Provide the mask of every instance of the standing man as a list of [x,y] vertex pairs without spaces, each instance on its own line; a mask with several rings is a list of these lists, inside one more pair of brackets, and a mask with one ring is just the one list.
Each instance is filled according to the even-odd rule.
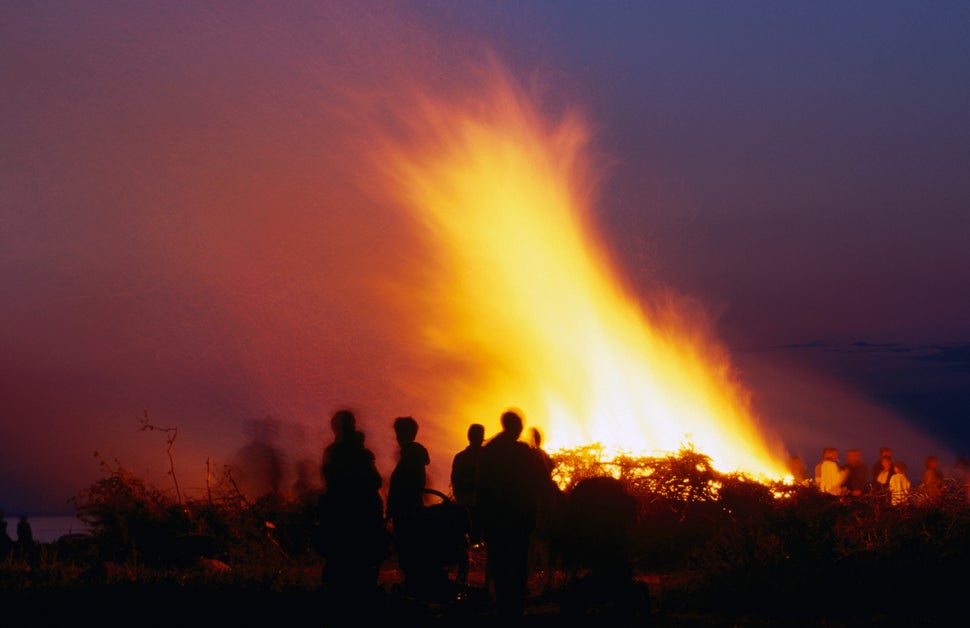
[[509,409],[501,417],[502,430],[483,447],[479,467],[478,501],[482,527],[492,573],[497,607],[500,615],[513,617],[522,615],[528,590],[528,579],[531,536],[536,526],[538,502],[542,476],[537,456],[531,447],[519,439],[523,429],[523,420],[518,412]]
[[429,572],[430,565],[423,558],[421,515],[424,509],[424,491],[426,487],[426,468],[430,463],[429,451],[416,440],[419,427],[414,417],[406,416],[395,419],[393,427],[399,448],[399,459],[390,476],[387,498],[387,516],[393,527],[394,542],[405,585],[414,590],[424,592],[424,588],[431,585],[433,574]]
[[340,410],[330,420],[335,439],[325,448],[321,470],[325,488],[318,501],[319,548],[325,560],[322,575],[323,590],[329,601],[328,611],[341,612],[349,609],[357,612],[369,603],[379,584],[379,571],[386,549],[386,531],[384,521],[384,505],[379,490],[382,484],[382,477],[375,464],[375,456],[365,445],[365,434],[357,429],[355,417],[350,410]]
[[477,484],[480,458],[482,453],[485,434],[485,428],[482,424],[474,423],[469,426],[467,433],[468,445],[453,456],[450,479],[453,493],[456,503],[465,508],[468,514],[468,533],[470,545],[475,546],[481,542],[481,533],[479,521],[477,498]]

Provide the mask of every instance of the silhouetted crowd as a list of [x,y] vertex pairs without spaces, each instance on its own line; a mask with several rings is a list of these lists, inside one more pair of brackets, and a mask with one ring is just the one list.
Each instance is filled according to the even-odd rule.
[[[845,499],[865,499],[874,504],[883,504],[895,506],[916,505],[929,506],[940,502],[944,495],[946,479],[940,467],[938,458],[933,455],[926,456],[923,469],[915,482],[910,477],[911,472],[905,461],[894,458],[891,447],[880,447],[879,458],[871,467],[867,465],[860,449],[848,449],[845,453],[845,461],[841,463],[838,448],[825,446],[821,453],[821,457],[814,467],[813,475],[809,476],[800,457],[792,457],[790,461],[790,471],[796,482],[814,486],[822,493]],[[966,487],[968,500],[970,500],[970,482]]]
[[[331,419],[333,441],[325,447],[321,469],[324,488],[319,498],[317,517],[318,547],[325,560],[322,578],[323,590],[333,603],[360,609],[379,591],[379,570],[386,556],[395,554],[406,593],[428,599],[459,596],[468,576],[467,548],[484,548],[487,556],[486,583],[500,615],[521,616],[528,591],[528,578],[535,560],[542,561],[543,538],[547,535],[548,513],[561,494],[553,480],[551,459],[541,448],[541,436],[535,428],[530,431],[531,444],[521,439],[524,427],[521,413],[510,409],[500,416],[501,431],[486,441],[484,424],[471,424],[467,431],[468,445],[453,456],[450,478],[452,493],[450,497],[427,486],[428,451],[417,439],[419,427],[414,417],[399,417],[392,423],[399,449],[397,461],[388,480],[385,509],[381,495],[382,479],[351,410],[339,410]],[[445,568],[458,565],[457,579],[451,580]],[[443,498],[441,503],[426,505],[428,494]]]
[[0,563],[11,555],[34,563],[38,559],[40,547],[33,537],[31,525],[27,516],[20,516],[16,528],[16,541],[11,537],[8,531],[8,523],[5,518],[5,512],[0,509]]

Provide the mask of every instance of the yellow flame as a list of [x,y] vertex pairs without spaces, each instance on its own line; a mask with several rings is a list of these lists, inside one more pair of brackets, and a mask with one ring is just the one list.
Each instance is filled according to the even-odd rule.
[[554,125],[545,121],[530,101],[507,81],[498,80],[493,92],[469,106],[426,100],[411,110],[410,140],[382,146],[378,156],[391,182],[391,195],[421,224],[434,256],[409,287],[407,308],[421,302],[421,333],[413,341],[440,358],[435,376],[411,383],[414,394],[433,395],[455,427],[478,421],[491,426],[505,407],[522,408],[528,425],[540,426],[549,450],[600,443],[610,450],[650,455],[690,447],[710,457],[715,468],[780,477],[786,474],[782,452],[761,433],[749,409],[748,395],[734,379],[728,358],[700,325],[691,326],[670,307],[644,306],[618,278],[588,217],[591,193],[587,127],[574,115],[565,115]]

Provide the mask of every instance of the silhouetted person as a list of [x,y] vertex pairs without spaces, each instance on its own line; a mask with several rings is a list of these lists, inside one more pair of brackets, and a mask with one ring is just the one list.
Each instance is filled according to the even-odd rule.
[[452,490],[456,503],[463,507],[468,514],[469,526],[469,543],[474,546],[481,542],[481,530],[479,520],[477,500],[477,481],[479,462],[483,448],[485,429],[483,425],[475,423],[469,426],[467,433],[468,445],[454,456],[452,464],[450,477]]
[[925,465],[922,475],[920,490],[924,505],[936,505],[942,499],[944,486],[944,475],[940,469],[937,457],[930,455],[925,460]]
[[390,477],[387,501],[387,515],[393,527],[394,541],[399,563],[404,579],[404,584],[414,591],[423,595],[429,593],[427,587],[433,586],[435,573],[431,573],[433,565],[422,559],[422,540],[421,517],[424,507],[424,492],[426,485],[426,468],[430,461],[428,450],[416,440],[419,426],[413,417],[399,417],[392,423],[399,448],[399,459]]
[[533,565],[538,571],[542,578],[543,587],[548,589],[551,584],[552,575],[551,554],[552,530],[561,495],[560,489],[553,480],[554,463],[551,457],[542,447],[542,436],[540,431],[535,427],[529,429],[530,443],[535,453],[541,479],[538,496],[536,527],[533,534],[532,547]]
[[968,503],[970,503],[970,458],[964,455],[959,455],[954,463],[958,473],[960,474],[959,479],[960,484],[963,486],[964,500]]
[[540,431],[533,426],[529,431],[529,443],[534,450],[539,460],[540,465],[545,476],[548,477],[550,482],[552,481],[552,473],[554,469],[554,464],[550,455],[542,448],[542,436]]
[[[888,489],[889,478],[894,473],[892,452],[890,448],[886,447],[881,447],[879,451],[879,457],[873,466],[872,471],[872,483],[874,487],[879,484]],[[889,473],[884,480],[880,480],[877,476],[879,476],[885,472],[886,468],[883,458],[888,457],[889,463],[888,467]]]
[[16,530],[17,536],[17,543],[21,556],[29,562],[34,562],[37,557],[38,547],[34,539],[31,526],[26,515],[23,515],[19,518]]
[[246,421],[244,427],[249,440],[235,455],[232,465],[237,483],[241,490],[247,497],[255,499],[270,494],[279,494],[282,488],[283,472],[282,452],[277,443],[279,436],[279,422],[271,418]]
[[374,454],[365,447],[364,434],[357,429],[354,414],[342,409],[330,419],[335,440],[325,448],[321,470],[325,488],[318,501],[318,519],[321,535],[320,550],[324,557],[323,582],[324,591],[336,605],[352,605],[367,601],[368,596],[374,593],[378,584],[379,568],[386,552],[386,531],[384,523],[383,502],[379,492],[383,480],[376,467]]
[[8,522],[5,520],[3,511],[0,509],[0,561],[4,560],[13,552],[14,542],[10,536],[8,530]]
[[872,490],[875,499],[884,503],[890,503],[890,479],[895,474],[893,460],[891,454],[883,453],[877,463],[878,467],[873,476]]
[[531,537],[536,525],[540,486],[543,482],[533,449],[519,438],[523,429],[523,420],[517,412],[508,410],[501,417],[502,431],[485,445],[480,459],[478,493],[482,527],[490,565],[498,611],[504,616],[518,616],[522,614],[528,590],[529,553]]
[[292,490],[297,499],[301,499],[307,496],[311,496],[317,489],[317,484],[314,480],[315,476],[315,464],[313,460],[309,458],[305,458],[299,460],[294,463],[295,478],[292,484]]
[[587,606],[605,602],[618,605],[624,616],[632,617],[633,612],[649,610],[649,593],[635,586],[632,549],[634,528],[638,518],[638,505],[635,498],[626,491],[622,482],[612,477],[604,476],[581,480],[566,498],[561,532],[566,566],[573,575],[564,596],[565,611],[583,613]]
[[845,488],[848,495],[852,497],[861,497],[867,494],[870,489],[870,474],[864,461],[862,455],[861,450],[855,449],[851,449],[846,451],[846,471]]

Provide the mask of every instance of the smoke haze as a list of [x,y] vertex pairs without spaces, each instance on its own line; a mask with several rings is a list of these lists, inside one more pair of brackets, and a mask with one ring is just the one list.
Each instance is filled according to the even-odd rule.
[[[117,4],[56,3],[8,5],[0,10],[0,65],[4,95],[0,102],[0,182],[4,191],[0,216],[0,399],[4,433],[0,445],[0,506],[10,512],[64,512],[68,499],[101,475],[93,451],[167,487],[165,437],[139,429],[144,412],[157,427],[177,427],[176,472],[187,491],[203,490],[207,460],[226,465],[253,443],[271,442],[283,462],[281,482],[290,487],[315,475],[332,411],[341,406],[354,408],[386,478],[394,464],[393,417],[413,414],[422,426],[418,438],[432,449],[432,483],[444,488],[452,454],[464,445],[465,423],[440,414],[435,400],[401,388],[401,381],[434,369],[406,348],[418,312],[396,296],[412,277],[402,271],[430,255],[406,218],[375,198],[371,186],[381,185],[365,151],[379,135],[407,137],[408,107],[416,93],[475,97],[477,71],[487,67],[488,42],[433,30],[420,20],[421,12],[396,5],[295,4],[279,11],[250,5],[236,10],[162,3]],[[911,467],[930,450],[946,460],[946,449],[882,407],[875,407],[816,375],[781,369],[774,358],[742,358],[742,371],[765,418],[795,451],[811,461],[822,446],[912,446]],[[539,62],[514,74],[541,94],[581,92],[568,82],[556,93],[556,73]],[[618,258],[646,299],[660,281],[633,256]],[[498,428],[499,409],[479,419],[491,433]],[[648,191],[639,200],[652,207],[664,199]],[[269,435],[252,429],[271,424]],[[630,245],[618,237],[618,252]]]

